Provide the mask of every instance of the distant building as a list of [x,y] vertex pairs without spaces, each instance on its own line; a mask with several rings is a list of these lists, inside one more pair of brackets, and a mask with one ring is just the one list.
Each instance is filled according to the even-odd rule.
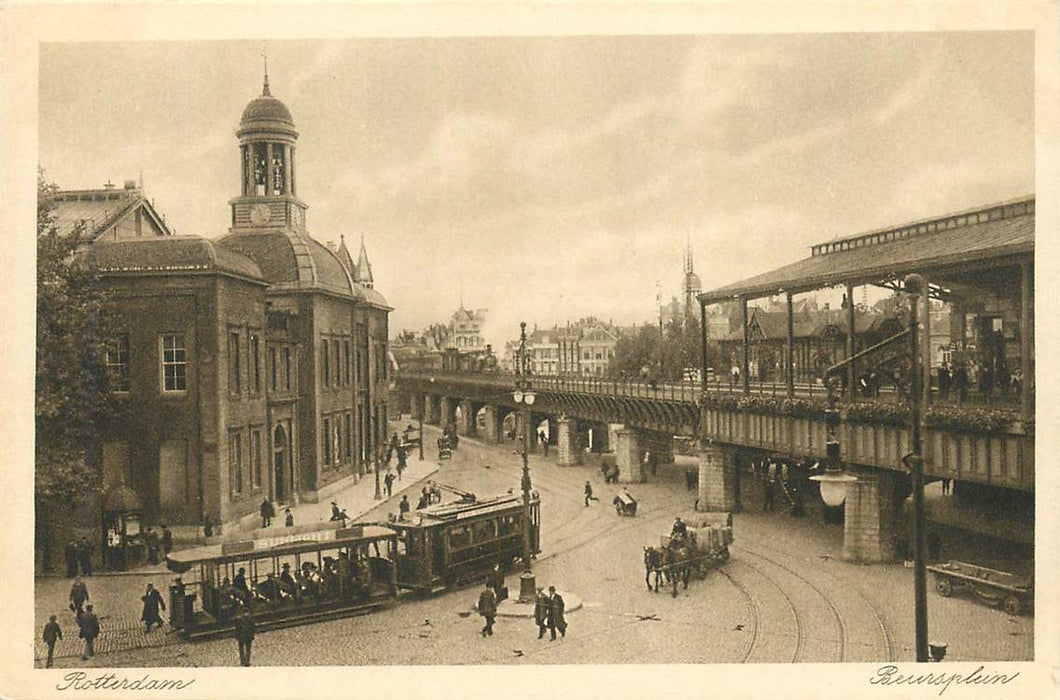
[[486,344],[483,335],[483,328],[486,319],[487,309],[477,309],[473,311],[465,309],[462,303],[459,309],[453,314],[448,325],[449,334],[444,347],[452,348],[463,352],[485,350]]
[[[527,347],[532,372],[539,375],[586,376],[603,376],[610,365],[620,333],[616,327],[592,317],[587,317],[563,327],[556,326],[547,330],[534,329],[528,336]],[[518,353],[518,340],[506,346],[506,352]]]

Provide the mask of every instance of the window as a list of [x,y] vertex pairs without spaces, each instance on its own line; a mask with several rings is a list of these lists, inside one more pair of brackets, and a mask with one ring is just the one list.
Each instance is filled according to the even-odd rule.
[[324,466],[330,465],[331,459],[331,445],[330,422],[330,417],[324,417],[322,423],[323,427],[322,432],[323,444],[322,461]]
[[107,343],[105,360],[110,390],[114,392],[126,392],[130,391],[129,358],[129,339],[128,334],[124,333],[117,338],[112,340]]
[[239,393],[241,390],[239,332],[230,332],[228,346],[228,381],[229,391],[233,393]]
[[449,548],[452,550],[467,547],[471,542],[471,534],[468,526],[465,525],[452,528],[448,534],[449,542]]
[[259,393],[261,389],[260,374],[260,336],[256,334],[251,334],[250,339],[250,360],[252,364],[251,372],[252,390],[255,393]]
[[349,340],[343,340],[344,358],[344,383],[348,386],[351,382],[350,370],[351,358],[351,349]]
[[341,360],[339,340],[333,340],[332,344],[334,369],[333,374],[335,387],[339,387],[342,383],[341,378],[340,368]]
[[323,376],[323,386],[330,386],[330,372],[329,349],[329,343],[327,340],[323,340],[321,345],[322,349],[321,365]]
[[185,391],[187,387],[187,356],[184,334],[163,334],[162,339],[162,357],[163,391]]
[[334,456],[334,464],[342,464],[342,456],[343,452],[342,447],[342,434],[339,416],[336,415],[334,423],[334,436],[333,440]]
[[473,538],[476,543],[487,541],[496,538],[495,522],[491,520],[485,520],[473,524]]
[[251,431],[251,446],[252,452],[251,487],[254,489],[260,488],[262,477],[262,435],[261,430],[256,429]]
[[286,347],[282,347],[282,352],[284,368],[284,388],[289,391],[292,387],[291,376],[291,357],[290,348]]
[[347,411],[344,416],[344,428],[345,446],[344,457],[346,462],[352,462],[352,448],[351,413]]
[[243,481],[242,469],[243,465],[242,444],[242,435],[239,431],[230,433],[229,456],[230,478],[230,491],[233,496],[242,493]]
[[277,357],[275,348],[270,348],[269,351],[270,377],[270,387],[272,391],[276,391],[278,388],[278,368]]

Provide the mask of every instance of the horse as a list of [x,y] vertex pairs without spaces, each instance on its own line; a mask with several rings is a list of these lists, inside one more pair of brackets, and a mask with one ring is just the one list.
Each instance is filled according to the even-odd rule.
[[663,551],[647,545],[644,549],[645,581],[649,591],[652,591],[652,586],[650,582],[650,577],[653,572],[655,575],[655,581],[654,592],[658,592],[659,588],[659,583],[663,576],[663,569],[664,555]]
[[666,561],[664,570],[668,581],[673,585],[672,596],[677,597],[677,587],[679,579],[683,584],[683,588],[687,591],[692,566],[691,562],[693,555],[693,551],[684,538],[671,538],[670,545],[665,549]]

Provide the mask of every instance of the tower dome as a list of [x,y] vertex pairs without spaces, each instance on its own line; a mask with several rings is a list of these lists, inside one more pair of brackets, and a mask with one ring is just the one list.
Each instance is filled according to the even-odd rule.
[[269,85],[267,72],[264,78],[262,94],[249,102],[245,108],[242,114],[237,135],[242,136],[246,134],[264,132],[281,133],[297,137],[297,133],[290,110],[283,102],[271,94]]

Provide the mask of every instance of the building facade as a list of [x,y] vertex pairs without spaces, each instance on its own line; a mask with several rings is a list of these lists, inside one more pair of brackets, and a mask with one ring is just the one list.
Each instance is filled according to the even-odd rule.
[[[297,131],[287,106],[270,94],[266,75],[262,94],[246,106],[237,130],[240,189],[230,201],[231,227],[220,239],[173,235],[140,197],[124,220],[92,236],[85,253],[106,287],[115,328],[106,359],[116,414],[105,422],[100,457],[106,490],[131,487],[142,504],[147,522],[200,526],[208,516],[215,523],[228,524],[253,515],[264,498],[281,504],[319,500],[324,490],[367,474],[386,437],[388,414],[388,304],[375,287],[363,240],[356,264],[344,243],[331,250],[308,234],[305,203],[298,196],[296,162]],[[92,193],[59,193],[55,198],[58,225],[85,218],[80,210]],[[112,196],[101,190],[100,202]]]

